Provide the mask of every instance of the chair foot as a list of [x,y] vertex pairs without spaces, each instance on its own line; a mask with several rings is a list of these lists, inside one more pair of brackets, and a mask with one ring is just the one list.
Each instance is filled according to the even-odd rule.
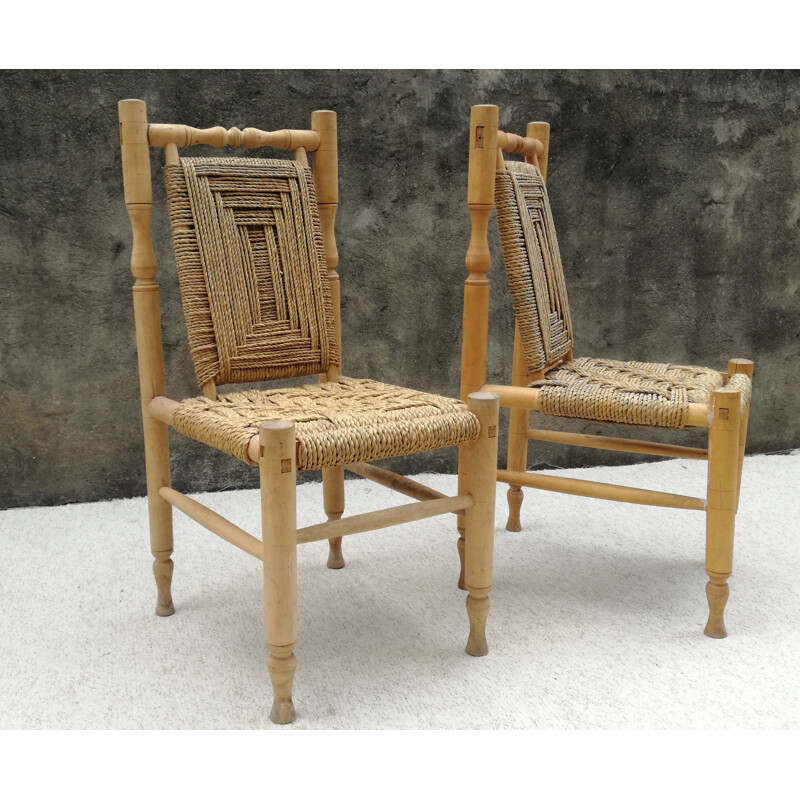
[[[328,540],[329,544],[329,553],[327,563],[327,567],[331,569],[342,569],[345,565],[345,561],[342,552],[342,537],[335,537]],[[329,519],[333,518],[337,519],[342,516],[333,517],[329,514]]]
[[457,547],[460,563],[460,573],[457,586],[460,590],[465,590],[465,544],[464,531],[459,528],[460,537],[457,541]]
[[466,600],[466,604],[470,625],[470,631],[466,651],[469,655],[478,657],[488,655],[488,647],[485,634],[486,622],[488,617],[490,602],[488,596],[477,597],[470,593]]
[[520,487],[510,487],[507,493],[509,512],[508,520],[506,526],[506,530],[514,532],[522,531],[520,519],[520,512],[523,499],[523,493]]
[[717,639],[725,638],[727,635],[723,617],[724,610],[729,596],[730,589],[725,580],[721,582],[715,582],[710,580],[707,584],[706,590],[709,608],[709,617],[704,632],[706,636]]
[[163,605],[159,602],[157,602],[156,609],[156,615],[163,617],[167,617],[173,615],[175,611],[173,603],[171,602],[167,605]]
[[171,616],[175,611],[171,595],[171,584],[174,567],[172,560],[168,558],[165,560],[157,560],[153,562],[153,571],[156,582],[158,595],[156,609],[156,614],[162,617]]
[[276,655],[271,653],[268,659],[268,668],[273,688],[274,698],[269,720],[276,724],[289,724],[297,717],[291,694],[292,686],[297,663],[295,653],[291,652],[287,655]]

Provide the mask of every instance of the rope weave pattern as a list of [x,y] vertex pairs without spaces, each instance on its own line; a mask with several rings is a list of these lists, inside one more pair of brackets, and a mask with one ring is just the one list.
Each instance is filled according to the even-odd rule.
[[321,373],[339,361],[320,225],[311,170],[295,161],[246,158],[183,158],[178,165],[166,165],[165,177],[180,286],[196,375],[200,386],[212,379],[217,384],[260,381]]
[[173,425],[177,431],[225,452],[251,465],[247,450],[251,438],[258,433],[258,423],[270,420],[293,420],[296,424],[298,470],[307,470],[422,452],[438,448],[458,445],[477,438],[480,430],[478,419],[456,400],[372,381],[341,378],[338,383],[323,383],[268,390],[249,390],[219,396],[217,400],[200,397],[184,400],[174,414]]
[[513,305],[520,331],[525,359],[530,372],[546,370],[568,354],[572,346],[572,327],[565,283],[559,250],[545,185],[538,168],[521,162],[507,162],[504,169],[496,172],[495,198],[500,236]]
[[[690,403],[709,403],[713,391],[723,386],[724,377],[711,369],[639,362],[623,362],[603,359],[581,358],[563,364],[548,372],[545,378],[529,384],[541,388],[540,411],[549,415],[642,426],[676,429],[685,427]],[[728,385],[742,392],[742,409],[750,403],[751,380],[745,375],[737,374],[729,378]]]

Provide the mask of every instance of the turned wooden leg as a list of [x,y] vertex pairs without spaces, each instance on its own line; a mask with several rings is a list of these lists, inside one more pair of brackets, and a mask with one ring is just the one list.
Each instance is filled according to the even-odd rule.
[[723,638],[727,635],[723,615],[729,592],[727,582],[732,570],[734,527],[738,489],[739,466],[740,392],[724,387],[712,393],[712,421],[709,431],[709,456],[707,510],[706,567],[709,580],[706,589],[709,606],[709,616],[705,631],[706,635],[713,638]]
[[492,579],[497,457],[497,435],[499,404],[497,396],[481,391],[468,396],[468,409],[479,418],[481,426],[480,437],[467,445],[467,491],[474,499],[474,504],[465,511],[465,585],[468,593],[466,604],[470,625],[470,630],[466,651],[469,655],[480,656],[488,654],[485,631],[486,622],[489,610],[489,595]]
[[[507,452],[507,467],[509,471],[525,472],[527,468],[529,413],[528,409],[509,409],[509,426]],[[512,368],[512,386],[525,386],[528,382],[528,372],[518,325],[515,325],[515,335]],[[506,530],[516,532],[521,531],[520,512],[524,493],[519,485],[510,485],[507,493],[508,511]]]
[[261,486],[265,620],[266,642],[270,653],[267,664],[273,688],[274,697],[270,718],[275,724],[291,723],[297,717],[292,698],[292,686],[296,663],[294,653],[297,637],[297,570],[295,426],[293,422],[281,421],[263,422],[259,427],[261,449],[259,462]]
[[[323,495],[324,509],[329,521],[341,519],[344,511],[344,467],[339,467],[322,468]],[[335,537],[328,540],[329,544],[329,552],[327,566],[331,569],[342,569],[345,565],[342,553],[342,537]]]
[[[739,497],[747,433],[750,406],[749,404],[742,411],[740,418],[739,437],[739,459],[737,485],[737,510]],[[754,365],[753,361],[746,359],[731,359],[728,363],[727,370],[728,374],[745,373],[752,381],[754,370]]]
[[[460,570],[457,586],[460,590],[465,590],[465,512],[461,511],[456,514],[459,538],[457,541],[457,550],[459,558]],[[468,493],[467,486],[467,469],[468,445],[461,445],[458,449],[458,495],[461,496]]]
[[[529,412],[525,409],[515,409],[510,409],[507,464],[508,471],[525,472],[527,467],[527,453],[528,443],[527,432],[529,424]],[[521,487],[517,485],[510,485],[507,492],[508,512],[506,530],[516,532],[521,531],[520,511],[523,499],[523,493]]]
[[175,613],[171,593],[171,585],[174,566],[171,557],[173,550],[172,506],[160,497],[158,491],[163,486],[170,487],[170,472],[168,434],[166,425],[146,414],[144,418],[144,435],[151,551],[154,558],[153,569],[157,590],[156,614],[160,616],[169,616]]

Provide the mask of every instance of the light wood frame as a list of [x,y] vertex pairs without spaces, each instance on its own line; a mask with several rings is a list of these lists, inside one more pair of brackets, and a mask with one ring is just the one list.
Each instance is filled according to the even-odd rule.
[[[202,130],[182,125],[148,124],[145,102],[125,99],[118,104],[125,200],[133,231],[131,263],[145,453],[151,546],[157,591],[156,614],[167,617],[175,612],[171,592],[173,565],[172,507],[176,507],[213,533],[263,562],[266,640],[269,653],[267,664],[275,695],[269,719],[276,723],[289,723],[296,717],[291,692],[296,663],[294,652],[297,639],[297,544],[327,539],[330,544],[328,566],[342,568],[341,537],[446,513],[459,513],[465,521],[467,609],[470,628],[466,651],[475,657],[487,653],[485,630],[491,584],[498,413],[498,397],[484,392],[470,392],[465,403],[480,422],[480,437],[461,447],[469,475],[457,497],[447,497],[412,480],[366,463],[323,468],[323,500],[328,522],[298,530],[296,524],[296,455],[294,422],[290,420],[263,423],[249,445],[250,458],[259,465],[262,509],[262,540],[258,540],[208,508],[171,488],[168,431],[177,403],[166,397],[156,259],[151,239],[150,220],[153,205],[149,148],[163,147],[167,163],[178,164],[178,148],[195,145],[264,147],[292,150],[299,161],[308,166],[307,153],[313,153],[313,170],[337,339],[341,342],[338,264],[334,227],[338,196],[337,131],[334,111],[313,111],[310,130],[267,131],[219,127]],[[419,502],[344,518],[344,468],[414,498]],[[337,382],[341,368],[332,366],[319,380]],[[216,387],[211,381],[200,388],[207,397],[216,398]]]
[[[618,501],[706,511],[706,564],[709,613],[705,634],[716,639],[726,636],[723,614],[729,591],[727,582],[732,570],[734,523],[738,499],[750,404],[742,407],[740,392],[726,385],[714,392],[709,404],[690,403],[687,425],[709,429],[709,448],[693,448],[628,439],[531,429],[528,412],[540,410],[540,390],[527,385],[543,377],[544,373],[529,373],[523,353],[519,327],[515,326],[511,386],[486,384],[490,255],[488,245],[488,223],[494,203],[495,172],[504,167],[504,153],[522,154],[526,162],[537,165],[546,181],[551,129],[546,122],[529,122],[525,138],[498,130],[498,107],[482,104],[471,108],[468,201],[471,224],[471,237],[466,259],[468,274],[464,291],[463,334],[461,385],[462,398],[479,389],[499,395],[501,407],[510,408],[507,469],[497,471],[497,480],[509,484],[508,496],[509,512],[507,530],[519,532],[523,486]],[[594,448],[663,456],[709,460],[706,498],[698,498],[557,477],[527,473],[527,445],[531,439]],[[754,362],[746,359],[731,359],[724,374],[725,383],[732,374],[743,373],[752,379]],[[459,553],[463,553],[463,526],[459,524]],[[469,467],[459,464],[459,477],[462,482]],[[463,586],[463,571],[458,586]]]

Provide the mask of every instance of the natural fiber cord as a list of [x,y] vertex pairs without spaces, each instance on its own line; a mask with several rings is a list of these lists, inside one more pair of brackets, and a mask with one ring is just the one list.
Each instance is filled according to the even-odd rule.
[[212,379],[217,384],[267,380],[317,374],[339,361],[320,225],[311,170],[292,160],[245,158],[185,158],[164,169],[181,292],[197,379],[200,386]]
[[297,469],[307,470],[422,452],[438,448],[458,445],[477,438],[480,429],[477,418],[456,400],[367,380],[341,378],[337,384],[332,382],[269,390],[252,390],[222,395],[216,400],[201,397],[184,400],[174,414],[173,425],[177,431],[252,464],[247,452],[249,443],[261,422],[280,419],[296,422]]
[[[538,167],[520,162],[505,162],[505,168],[496,172],[495,191],[498,223],[511,296],[529,373],[547,373],[529,385],[541,388],[539,412],[555,416],[673,429],[686,427],[690,403],[709,404],[712,391],[723,386],[723,376],[711,369],[639,362],[626,362],[587,358],[565,361],[573,347],[573,334],[563,271],[545,184]],[[736,374],[727,383],[742,392],[742,405],[749,403],[751,382],[747,376]]]
[[[639,362],[623,362],[603,359],[581,358],[563,364],[548,372],[544,379],[535,381],[530,385],[541,388],[539,411],[549,415],[623,424],[675,429],[685,427],[690,403],[709,403],[713,391],[724,385],[722,374],[711,369]],[[751,381],[746,375],[736,374],[729,379],[728,385],[741,391],[743,409],[750,401]]]
[[495,195],[499,230],[512,301],[522,341],[525,359],[530,372],[545,370],[566,356],[572,347],[572,328],[566,289],[558,245],[544,181],[537,167],[521,162],[507,162],[504,169],[496,172]]

